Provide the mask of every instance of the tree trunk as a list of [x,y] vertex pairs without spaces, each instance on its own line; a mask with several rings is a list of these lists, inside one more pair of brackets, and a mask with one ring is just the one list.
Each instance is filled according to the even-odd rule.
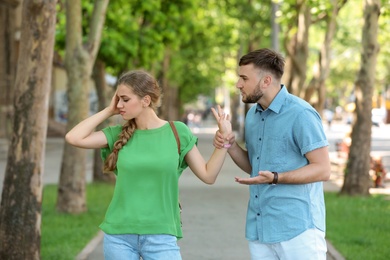
[[[88,96],[89,84],[92,72],[92,68],[101,42],[101,34],[105,19],[105,14],[109,0],[100,1],[96,0],[95,3],[89,30],[88,41],[83,44],[82,27],[82,21],[81,0],[68,0],[66,3],[66,14],[67,24],[66,45],[65,66],[68,78],[68,116],[67,131],[68,131],[88,116],[89,108]],[[65,143],[58,189],[57,210],[61,212],[74,213],[78,213],[86,211],[86,197],[85,193],[86,175],[86,150],[77,148]]]
[[[326,20],[326,30],[325,34],[324,43],[321,48],[318,61],[318,68],[317,73],[314,74],[313,78],[308,86],[305,91],[305,95],[304,99],[309,102],[314,104],[315,109],[320,112],[323,110],[325,104],[326,94],[326,89],[325,82],[329,75],[330,59],[331,43],[334,37],[336,31],[337,21],[337,17],[341,8],[346,2],[346,0],[332,0],[331,3],[332,8],[331,13],[327,15]],[[313,93],[317,93],[317,102],[310,102],[312,97]]]
[[0,95],[0,137],[10,137],[10,129],[12,125],[12,118],[13,110],[12,106],[13,94],[13,88],[15,80],[17,60],[18,46],[19,39],[16,36],[19,29],[18,26],[19,21],[16,19],[22,15],[17,15],[21,10],[20,1],[16,0],[0,0],[0,75],[0,91],[3,95]]
[[371,130],[372,124],[371,117],[373,89],[375,80],[376,59],[379,48],[377,41],[378,21],[380,13],[380,4],[379,0],[366,0],[364,8],[364,24],[362,32],[362,44],[361,65],[355,85],[356,107],[356,120],[353,125],[352,132],[352,141],[345,173],[345,178],[341,193],[351,195],[369,195],[369,188],[373,185],[369,175],[370,163],[371,139]]
[[[86,175],[86,150],[74,147],[65,142],[62,161],[60,179],[58,188],[57,209],[61,212],[74,213],[78,213],[86,211],[86,199],[85,195]],[[79,48],[67,53],[72,53],[72,58],[69,58],[65,64],[67,70],[68,80],[68,115],[67,132],[79,122],[87,117],[89,108],[88,92],[89,74],[87,69],[88,65],[87,57],[83,51]]]
[[238,94],[234,93],[230,95],[231,100],[231,104],[230,108],[231,112],[231,117],[232,129],[238,133],[236,137],[237,141],[244,141],[243,135],[244,131],[244,119],[246,114],[245,113],[245,106],[241,101],[241,96]]
[[169,116],[171,97],[169,89],[169,84],[168,75],[170,60],[170,52],[168,48],[166,48],[164,52],[164,57],[162,63],[162,67],[160,73],[158,77],[158,81],[160,82],[160,87],[162,90],[163,95],[162,104],[160,108],[159,109],[159,117],[160,117],[166,120],[171,120]]
[[272,31],[271,35],[272,49],[276,51],[277,52],[279,52],[279,28],[280,26],[278,22],[277,21],[277,13],[279,9],[279,3],[272,1],[271,5],[272,5],[271,21],[271,25]]
[[285,69],[285,74],[283,80],[285,82],[289,92],[295,95],[300,96],[302,95],[302,91],[306,80],[306,76],[308,53],[308,46],[309,28],[311,24],[311,18],[310,9],[307,5],[306,0],[299,0],[296,5],[297,9],[297,13],[296,22],[297,23],[296,32],[292,37],[287,34],[291,31],[295,31],[296,30],[291,30],[287,32],[285,39],[285,48],[287,52],[286,64]]
[[[107,104],[106,100],[108,96],[107,93],[107,86],[105,78],[105,65],[101,60],[96,60],[95,65],[93,71],[93,77],[95,84],[97,94],[98,98],[98,112],[106,108]],[[94,149],[93,172],[93,182],[115,182],[115,175],[110,173],[111,174],[103,174],[103,163],[102,159],[100,155],[100,149]],[[102,122],[98,127],[98,129],[102,129],[107,126],[108,126],[108,122]]]
[[48,102],[50,90],[56,16],[56,1],[52,0],[37,3],[33,1],[25,1],[23,5],[23,15],[20,50],[20,57],[18,61],[17,74],[15,86],[14,108],[15,112],[12,137],[9,149],[0,210],[0,259],[40,259],[40,255],[42,186],[48,110]]
[[178,91],[179,87],[175,86],[173,86],[168,88],[169,96],[170,96],[170,100],[168,104],[164,104],[168,106],[168,120],[180,120],[179,112],[178,107],[179,109],[179,104],[178,97],[179,93]]

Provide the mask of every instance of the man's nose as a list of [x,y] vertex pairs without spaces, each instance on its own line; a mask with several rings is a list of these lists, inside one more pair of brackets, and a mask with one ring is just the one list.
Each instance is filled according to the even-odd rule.
[[241,85],[240,81],[237,81],[236,86],[236,88],[241,89],[242,87],[242,83]]

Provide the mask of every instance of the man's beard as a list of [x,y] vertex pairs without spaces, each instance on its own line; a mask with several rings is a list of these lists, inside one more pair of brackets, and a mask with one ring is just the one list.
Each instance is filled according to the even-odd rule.
[[258,83],[255,88],[253,92],[254,93],[248,94],[245,98],[243,95],[242,100],[245,103],[257,103],[263,95],[263,92],[261,91],[260,84]]

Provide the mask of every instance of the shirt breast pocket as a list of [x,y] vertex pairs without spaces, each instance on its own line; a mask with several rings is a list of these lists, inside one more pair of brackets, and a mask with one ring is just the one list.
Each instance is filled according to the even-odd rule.
[[269,165],[282,165],[286,164],[287,160],[287,150],[288,146],[287,143],[287,139],[282,137],[278,137],[274,136],[275,137],[270,137],[267,144],[266,149],[266,150],[262,152],[265,154],[266,158],[266,163]]

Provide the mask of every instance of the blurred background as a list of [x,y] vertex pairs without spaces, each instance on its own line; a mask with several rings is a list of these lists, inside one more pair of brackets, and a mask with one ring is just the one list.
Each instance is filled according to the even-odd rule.
[[[351,123],[353,119],[357,73],[361,62],[362,41],[363,11],[363,2],[355,0],[343,1],[241,1],[237,0],[223,1],[156,1],[124,1],[116,0],[109,3],[105,14],[105,21],[101,29],[101,43],[96,56],[96,62],[92,63],[94,73],[88,76],[88,83],[81,86],[87,90],[82,98],[88,103],[89,114],[99,111],[99,96],[110,98],[117,78],[124,71],[142,68],[151,72],[157,77],[165,93],[160,115],[168,120],[181,120],[196,124],[208,117],[210,107],[219,104],[232,114],[235,129],[241,133],[246,109],[240,101],[239,93],[235,89],[237,62],[242,55],[254,49],[265,47],[276,49],[286,57],[286,70],[283,80],[290,92],[307,100],[322,114],[326,108],[326,118]],[[55,43],[52,65],[49,110],[49,135],[61,134],[61,126],[67,123],[69,116],[68,75],[65,60],[67,34],[81,33],[81,40],[86,43],[93,26],[92,14],[94,1],[80,1],[81,29],[66,29],[66,1],[58,1],[56,8]],[[1,5],[0,44],[0,137],[9,137],[12,131],[13,103],[21,33],[22,13],[22,1],[8,0]],[[390,33],[388,2],[382,0],[381,13],[378,22],[378,41],[379,47],[375,72],[375,81],[372,87],[372,120],[375,125],[390,123],[390,79],[389,64],[390,48],[388,44]]]
[[[386,173],[390,166],[390,5],[389,0],[132,0],[57,0],[38,1],[18,0],[0,0],[0,176],[3,183],[0,212],[0,259],[26,259],[22,256],[33,256],[39,260],[42,192],[44,184],[56,184],[52,192],[57,195],[51,209],[56,213],[79,214],[87,212],[89,208],[86,202],[86,185],[90,182],[115,183],[114,175],[103,175],[99,151],[87,151],[66,145],[63,137],[68,130],[85,118],[106,107],[114,93],[117,78],[124,72],[135,69],[145,69],[157,78],[164,94],[159,116],[166,120],[179,120],[184,122],[209,145],[216,128],[210,109],[220,104],[231,117],[234,130],[241,145],[244,140],[244,119],[250,105],[242,103],[240,95],[236,88],[238,61],[245,53],[260,48],[269,48],[279,51],[286,59],[285,73],[282,80],[289,92],[308,101],[321,115],[330,145],[331,164],[336,168],[339,191],[344,194],[370,196],[373,186],[386,189]],[[46,236],[44,251],[50,246],[50,241],[58,242],[61,238]],[[114,117],[98,127],[121,123],[121,118]],[[92,237],[91,232],[72,250],[77,251]],[[341,241],[349,232],[340,232]],[[95,223],[91,229],[93,235],[97,228]],[[75,233],[73,224],[67,228]],[[63,251],[53,247],[53,252]],[[45,234],[50,234],[51,226]]]

